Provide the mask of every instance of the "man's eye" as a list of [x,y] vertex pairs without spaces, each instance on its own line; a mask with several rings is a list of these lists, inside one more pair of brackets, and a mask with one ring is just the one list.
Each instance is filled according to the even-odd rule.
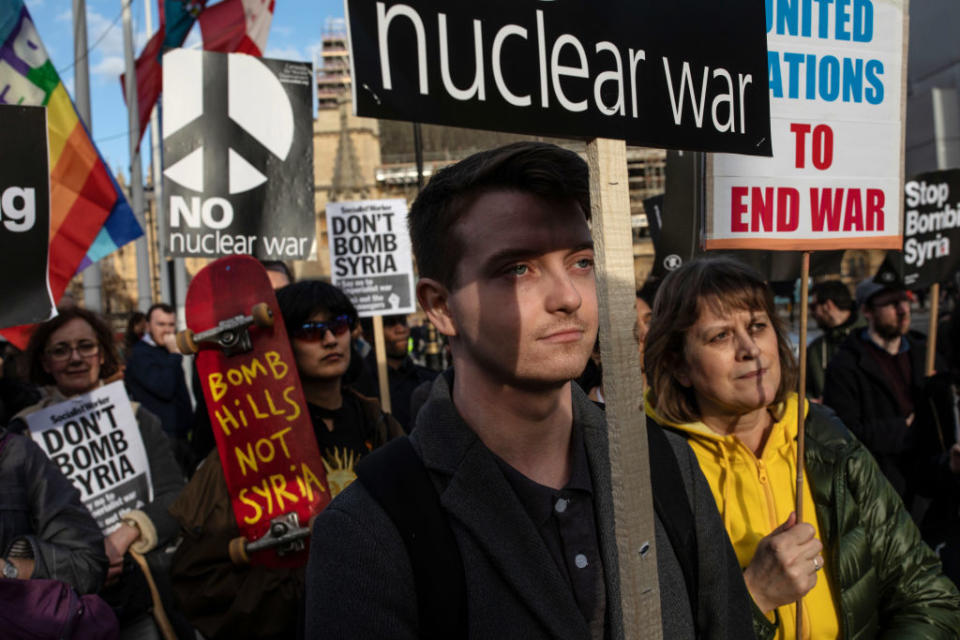
[[592,268],[594,265],[594,258],[584,258],[578,259],[575,264],[578,268],[585,269]]
[[512,276],[520,276],[525,275],[528,271],[528,266],[524,264],[515,264],[507,268],[506,273]]

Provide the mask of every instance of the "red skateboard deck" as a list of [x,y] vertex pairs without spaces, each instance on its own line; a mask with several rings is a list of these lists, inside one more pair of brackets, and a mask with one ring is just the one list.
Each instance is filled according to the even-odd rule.
[[253,564],[275,567],[292,567],[306,564],[307,538],[303,538],[310,519],[331,501],[326,474],[314,435],[293,354],[277,302],[266,272],[256,259],[241,255],[222,257],[199,271],[190,284],[186,298],[187,331],[177,336],[183,352],[196,352],[196,363],[240,535],[253,544],[248,559]]

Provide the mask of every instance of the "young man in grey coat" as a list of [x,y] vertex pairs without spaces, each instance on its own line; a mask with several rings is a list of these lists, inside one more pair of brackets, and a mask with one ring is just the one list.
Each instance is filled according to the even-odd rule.
[[[433,324],[450,340],[454,367],[436,380],[408,441],[428,480],[408,502],[412,510],[429,492],[437,496],[440,526],[413,536],[368,488],[364,473],[315,519],[307,576],[306,637],[358,639],[448,637],[487,639],[621,639],[623,634],[605,415],[572,381],[583,371],[596,339],[598,320],[586,165],[576,154],[542,143],[519,143],[472,156],[438,173],[412,206],[409,223],[420,275],[417,298]],[[681,438],[656,434],[674,476],[664,479],[654,463],[653,490],[679,491],[688,526],[671,522],[658,507],[655,523],[664,638],[753,638],[749,597],[708,487],[688,446]],[[434,558],[411,552],[419,537],[436,535],[438,528],[448,532],[453,552],[438,542]],[[454,618],[447,631],[438,631],[430,609],[431,599],[448,600],[450,594],[461,594],[436,614]]]

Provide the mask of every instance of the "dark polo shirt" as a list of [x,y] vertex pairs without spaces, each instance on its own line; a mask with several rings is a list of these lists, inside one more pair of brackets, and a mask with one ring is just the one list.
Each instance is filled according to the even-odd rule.
[[593,490],[582,432],[575,424],[571,436],[571,474],[566,486],[558,490],[534,482],[497,457],[505,476],[541,535],[559,570],[570,586],[580,610],[591,629],[592,638],[602,638],[605,609],[604,569],[600,557],[594,511]]

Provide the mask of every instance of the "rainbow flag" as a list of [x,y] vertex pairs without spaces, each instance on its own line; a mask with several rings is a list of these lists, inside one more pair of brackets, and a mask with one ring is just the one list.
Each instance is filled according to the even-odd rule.
[[50,178],[50,285],[54,300],[59,300],[73,276],[81,270],[143,234],[131,208],[83,124],[38,35],[33,22],[22,0],[0,0],[0,103],[47,106]]

